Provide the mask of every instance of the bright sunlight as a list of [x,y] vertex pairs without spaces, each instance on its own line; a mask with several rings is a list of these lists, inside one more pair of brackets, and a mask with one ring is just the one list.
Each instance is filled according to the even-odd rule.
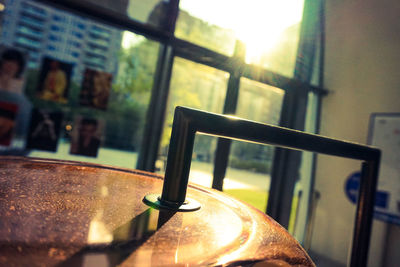
[[302,18],[304,0],[209,0],[180,0],[180,8],[190,13],[191,15],[223,28],[234,30],[237,38],[243,41],[246,45],[246,61],[250,61],[266,53],[276,46],[282,33],[289,27],[300,22]]

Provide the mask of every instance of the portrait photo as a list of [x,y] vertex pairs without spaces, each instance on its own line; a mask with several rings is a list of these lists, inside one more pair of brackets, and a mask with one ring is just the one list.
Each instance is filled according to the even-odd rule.
[[17,105],[11,103],[5,102],[0,102],[0,146],[8,146],[11,144],[14,133],[15,124],[16,124],[15,120],[17,115],[18,107]]
[[33,109],[32,114],[31,120],[27,142],[27,149],[35,149],[56,152],[57,150],[57,146],[60,134],[60,130],[63,118],[63,112],[58,112],[50,111],[42,109]]
[[27,57],[25,53],[17,49],[5,46],[0,46],[0,90],[14,93],[19,94],[23,94],[24,78],[24,74],[26,62]]
[[37,96],[44,100],[52,101],[62,103],[67,103],[71,76],[73,65],[68,63],[63,62],[49,57],[43,57],[42,63],[37,90]]
[[112,74],[87,68],[86,69],[83,76],[82,86],[80,94],[80,105],[87,106],[104,110],[106,111],[112,83]]
[[104,128],[104,121],[91,118],[87,118],[79,116],[75,118],[73,128],[71,145],[70,154],[74,154],[79,155],[90,157],[97,157],[98,151],[101,144],[102,133]]

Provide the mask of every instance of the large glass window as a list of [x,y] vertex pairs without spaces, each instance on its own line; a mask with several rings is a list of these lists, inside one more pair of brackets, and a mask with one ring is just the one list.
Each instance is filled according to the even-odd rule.
[[[16,50],[23,57],[24,64],[14,58],[21,70],[16,72],[12,82],[0,80],[0,112],[12,117],[25,116],[16,123],[12,142],[5,141],[0,147],[0,152],[23,149],[30,156],[88,161],[134,168],[143,136],[149,137],[150,148],[142,154],[145,164],[139,164],[141,169],[152,170],[157,152],[156,169],[164,172],[171,130],[174,109],[178,104],[221,114],[226,103],[226,110],[235,106],[233,94],[226,96],[226,92],[239,92],[236,115],[248,119],[278,125],[285,90],[255,81],[263,76],[254,73],[268,73],[267,83],[275,85],[282,83],[272,77],[279,73],[291,78],[294,72],[304,0],[267,1],[263,0],[182,0],[178,1],[160,0],[93,0],[75,1],[74,5],[86,7],[92,17],[99,17],[99,21],[80,15],[55,8],[38,1],[22,0],[6,0],[4,12],[0,9],[1,24],[0,55]],[[264,211],[268,195],[270,173],[274,151],[272,147],[232,141],[223,191],[250,203]],[[209,136],[197,135],[194,147],[190,181],[210,187],[217,139]],[[179,10],[175,32],[171,32],[175,17],[175,6],[179,1]],[[114,18],[109,24],[98,22],[108,18]],[[246,47],[244,57],[240,46],[243,42]],[[60,6],[72,8],[67,1]],[[251,80],[240,77],[244,73]],[[157,107],[148,112],[148,106]],[[239,76],[241,85],[235,84]],[[181,42],[173,37],[189,41]],[[308,203],[302,202],[299,209]],[[160,144],[159,150],[152,149]],[[309,186],[309,179],[303,186]],[[259,68],[249,68],[253,64]],[[197,45],[207,49],[198,49]]]
[[[159,159],[156,165],[160,171],[164,170],[170,137],[174,111],[175,107],[179,105],[185,106],[218,113],[222,113],[229,75],[225,72],[180,58],[175,58],[171,79],[170,92],[167,109],[167,113],[161,142]],[[190,181],[210,187],[212,182],[212,174],[214,158],[214,153],[217,138],[203,135],[197,135],[195,141],[190,177]]]
[[[22,103],[31,102],[32,110],[29,118],[24,118],[26,132],[15,136],[14,141],[7,146],[2,146],[2,150],[11,150],[21,146],[25,137],[26,152],[30,156],[86,161],[133,168],[136,166],[137,153],[141,144],[144,123],[152,89],[159,48],[159,44],[136,34],[113,27],[35,2],[29,2],[30,10],[41,10],[41,16],[30,16],[29,19],[39,23],[26,24],[26,11],[21,4],[27,2],[21,0],[7,1],[5,14],[2,19],[10,25],[7,35],[1,37],[0,50],[3,62],[15,59],[15,54],[22,55],[20,66],[25,65],[21,75],[8,83],[2,83],[0,90],[2,101],[15,103],[20,110]],[[62,20],[63,36],[54,36],[61,29],[53,23]],[[35,33],[34,39],[28,37],[27,33]],[[61,40],[57,44],[52,40]]]
[[237,0],[204,0],[200,1],[194,0],[180,0],[180,11],[177,22],[175,36],[230,56],[234,53],[235,40],[241,40],[246,46],[246,62],[255,64],[289,77],[293,76],[299,37],[299,32],[304,0],[286,0],[276,1],[254,0],[249,1]]
[[[265,212],[268,197],[268,193],[270,182],[270,175],[273,157],[274,148],[269,146],[237,141],[232,141],[227,171],[223,186],[223,191],[249,203]],[[239,98],[236,115],[243,118],[260,122],[277,125],[279,121],[283,98],[284,94],[283,90],[244,78],[240,79]]]

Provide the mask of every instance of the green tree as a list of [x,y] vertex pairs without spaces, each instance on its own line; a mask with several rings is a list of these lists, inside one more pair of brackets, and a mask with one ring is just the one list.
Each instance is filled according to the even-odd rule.
[[127,49],[122,48],[119,53],[119,68],[118,75],[115,77],[110,98],[108,111],[106,116],[107,120],[107,128],[106,145],[121,149],[128,149],[137,150],[138,146],[140,145],[144,122],[153,84],[155,70],[159,47],[158,43],[145,39],[143,39]]

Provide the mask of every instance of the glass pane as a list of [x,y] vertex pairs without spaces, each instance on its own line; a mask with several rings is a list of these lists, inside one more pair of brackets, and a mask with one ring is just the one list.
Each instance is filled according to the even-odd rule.
[[[156,166],[160,172],[165,171],[165,166],[172,125],[174,110],[177,105],[195,108],[211,112],[222,113],[229,75],[228,73],[206,66],[202,65],[180,58],[175,58],[172,74],[166,118],[160,148],[160,154]],[[211,187],[212,182],[213,160],[217,138],[203,135],[197,135],[195,141],[190,176],[190,181],[199,184]]]
[[[303,151],[302,156],[299,174],[299,179],[295,185],[293,194],[292,211],[290,218],[288,230],[303,245],[306,238],[307,224],[310,220],[309,215],[312,207],[310,206],[313,189],[312,173],[313,163],[314,160],[312,152],[307,152]],[[305,128],[305,132],[316,133],[317,120],[319,100],[319,96],[310,92],[308,95],[308,101],[306,113]]]
[[145,0],[147,1],[139,0],[83,0],[94,6],[100,6],[103,8],[109,9],[110,11],[126,15],[130,18],[137,21],[154,26],[162,28],[166,27],[166,22],[169,3],[169,0]]
[[300,24],[302,18],[303,4],[304,0],[290,0],[276,1],[254,0],[247,1],[239,0],[205,0],[201,1],[193,0],[180,0],[180,12],[177,21],[175,35],[178,37],[227,55],[232,55],[236,40],[241,40],[247,46],[246,57],[246,62],[256,64],[289,77],[293,76],[294,67],[297,50]]
[[[272,146],[262,145],[236,141],[232,141],[228,166],[226,176],[224,180],[223,191],[244,201],[265,212],[270,182],[270,174],[274,150]],[[242,78],[240,82],[239,100],[236,115],[243,118],[265,123],[277,125],[279,122],[281,108],[284,94],[283,90],[244,78]]]
[[[134,168],[136,164],[137,152],[141,143],[142,131],[151,93],[158,52],[159,44],[138,35],[32,1],[13,0],[6,2],[6,8],[3,17],[3,25],[0,48],[2,60],[0,75],[9,82],[0,84],[1,99],[17,104],[22,113],[18,113],[17,126],[22,122],[23,126],[17,127],[15,137],[10,145],[1,147],[3,151],[19,149],[19,153],[31,156],[96,162]],[[19,66],[15,76],[9,76],[12,64]],[[30,104],[33,108],[31,112],[25,110]]]

